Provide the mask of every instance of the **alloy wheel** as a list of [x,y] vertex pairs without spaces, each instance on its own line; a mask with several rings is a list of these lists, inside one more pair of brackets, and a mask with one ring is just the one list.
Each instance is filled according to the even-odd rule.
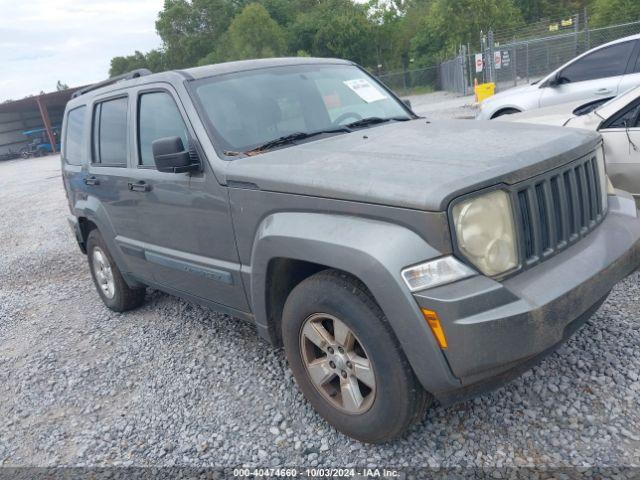
[[320,394],[337,409],[349,414],[361,414],[367,411],[373,403],[376,393],[376,378],[370,358],[354,332],[343,322],[334,316],[317,312],[306,319],[300,333],[300,349],[304,365],[311,381]]

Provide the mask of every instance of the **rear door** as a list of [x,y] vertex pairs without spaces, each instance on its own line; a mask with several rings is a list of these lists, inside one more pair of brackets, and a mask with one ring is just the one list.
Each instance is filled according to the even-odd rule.
[[[91,118],[91,160],[85,180],[87,193],[96,199],[95,206],[102,211],[95,212],[98,217],[110,223],[107,227],[118,236],[130,228],[132,220],[136,218],[135,207],[127,197],[129,177],[131,130],[131,122],[129,110],[130,97],[128,93],[111,94],[99,97],[93,104]],[[149,282],[154,279],[144,259],[124,255],[125,265],[121,266],[124,271],[131,273],[144,282]]]
[[612,97],[618,94],[621,82],[626,72],[636,45],[636,41],[628,41],[602,48],[594,51],[576,60],[561,70],[558,77],[562,83],[554,86],[543,87],[540,102],[541,107],[596,97]]
[[[155,283],[167,289],[187,294],[246,312],[249,308],[240,276],[240,267],[230,215],[227,189],[218,183],[202,151],[179,98],[172,86],[161,83],[142,86],[130,91],[133,98],[130,108],[130,116],[133,120],[131,129],[131,168],[127,170],[123,199],[127,210],[118,228],[117,240],[126,254],[137,261],[145,261]],[[151,145],[154,140],[179,135],[185,147],[198,156],[204,167],[201,173],[164,173],[156,170]]]
[[85,175],[84,171],[87,160],[86,152],[87,146],[85,131],[88,131],[87,106],[80,106],[66,112],[64,121],[63,142],[63,148],[61,153],[62,169],[62,176],[70,208],[72,212],[77,202],[83,199],[85,195],[84,191],[85,187],[84,181]]

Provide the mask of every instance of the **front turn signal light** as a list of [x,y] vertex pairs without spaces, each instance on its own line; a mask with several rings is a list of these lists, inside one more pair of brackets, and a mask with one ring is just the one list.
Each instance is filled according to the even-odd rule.
[[428,309],[422,308],[421,311],[437,342],[441,349],[446,349],[448,346],[446,337],[439,318],[436,312]]

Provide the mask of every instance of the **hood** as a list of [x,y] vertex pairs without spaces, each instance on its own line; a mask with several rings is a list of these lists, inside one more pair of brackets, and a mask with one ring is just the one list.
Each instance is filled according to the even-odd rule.
[[505,103],[510,103],[507,101],[509,97],[520,97],[524,94],[531,92],[534,92],[539,89],[539,85],[537,84],[533,85],[529,84],[510,88],[506,90],[497,93],[489,97],[482,101],[481,107],[485,107],[490,106],[494,103],[504,104]]
[[504,115],[493,120],[501,122],[518,122],[533,123],[545,125],[564,126],[568,120],[575,116],[572,111],[586,102],[583,101],[568,103],[530,110],[524,112],[508,115]]
[[411,121],[387,124],[230,161],[226,169],[226,181],[229,186],[249,186],[263,190],[370,203],[432,211],[444,211],[452,199],[462,194],[500,183],[513,184],[571,161],[593,150],[601,139],[598,134],[584,131],[514,123],[462,120],[426,122],[423,118]]
[[583,100],[565,103],[527,111],[515,114],[498,117],[493,121],[508,122],[535,123],[535,124],[561,126],[570,126],[576,128],[584,128],[590,130],[597,130],[603,119],[598,115],[599,108],[585,115],[576,115],[573,113],[577,108],[582,107],[590,102],[599,99],[593,99],[589,101]]
[[498,111],[504,108],[514,108],[519,111],[523,111],[538,107],[540,94],[539,85],[524,85],[507,89],[487,98],[480,102],[476,117],[477,120],[489,120]]

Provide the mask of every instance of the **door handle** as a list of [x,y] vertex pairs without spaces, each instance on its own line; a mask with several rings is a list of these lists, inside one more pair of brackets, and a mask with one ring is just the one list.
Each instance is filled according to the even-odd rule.
[[606,88],[600,88],[595,91],[596,94],[601,95],[610,94],[612,93],[612,89]]
[[150,191],[151,190],[151,186],[145,182],[144,181],[140,181],[135,183],[129,182],[128,185],[129,190],[133,191],[146,192]]
[[84,183],[87,185],[99,185],[100,183],[100,181],[94,176],[89,176],[91,177],[87,177],[84,179]]

